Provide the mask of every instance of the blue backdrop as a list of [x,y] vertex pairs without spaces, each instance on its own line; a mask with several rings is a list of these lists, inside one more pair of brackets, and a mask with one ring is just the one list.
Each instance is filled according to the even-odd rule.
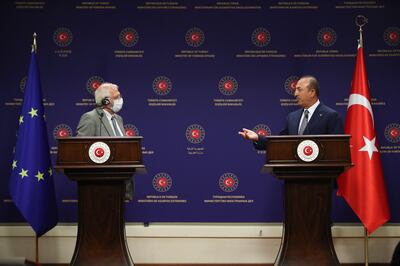
[[[344,120],[354,66],[358,34],[354,21],[357,14],[368,16],[369,23],[364,27],[364,43],[376,125],[392,214],[391,222],[400,222],[400,184],[398,167],[400,147],[400,119],[398,113],[399,88],[396,77],[400,69],[400,24],[398,13],[400,5],[395,1],[350,2],[346,1],[238,1],[110,1],[106,2],[84,1],[43,1],[0,2],[0,23],[2,38],[0,46],[2,94],[1,103],[0,222],[18,222],[23,220],[10,199],[8,188],[16,132],[28,67],[33,31],[38,33],[38,55],[49,138],[53,162],[57,153],[56,136],[73,136],[81,114],[94,108],[93,91],[101,82],[108,81],[119,85],[124,98],[124,107],[121,112],[128,135],[143,135],[143,155],[148,174],[136,176],[136,193],[134,201],[126,204],[126,221],[134,222],[281,222],[283,213],[282,182],[270,175],[260,173],[266,153],[255,151],[250,143],[239,137],[237,133],[243,126],[265,134],[280,134],[287,113],[297,108],[291,92],[297,78],[305,73],[315,75],[321,83],[321,101],[340,112]],[[76,185],[65,176],[56,172],[55,179],[57,200],[61,222],[77,221]],[[357,222],[358,220],[344,201],[334,195],[333,217],[335,222]]]

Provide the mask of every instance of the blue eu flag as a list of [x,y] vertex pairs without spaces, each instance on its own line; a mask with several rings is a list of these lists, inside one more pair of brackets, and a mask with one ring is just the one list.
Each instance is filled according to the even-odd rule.
[[53,176],[49,148],[47,132],[43,107],[39,71],[36,58],[36,53],[32,52],[28,78],[25,89],[21,114],[18,119],[19,125],[15,150],[15,155],[12,164],[12,171],[10,179],[10,194],[15,204],[29,224],[30,224],[38,236],[41,236],[56,225],[58,221],[58,215],[54,189]]

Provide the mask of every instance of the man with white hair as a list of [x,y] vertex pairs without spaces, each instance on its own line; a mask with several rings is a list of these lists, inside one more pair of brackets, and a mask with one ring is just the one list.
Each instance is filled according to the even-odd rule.
[[123,107],[123,98],[122,98],[117,85],[110,83],[104,83],[99,86],[95,92],[95,99],[97,107],[91,111],[83,114],[77,128],[77,136],[121,136],[125,135],[122,117],[116,114]]
[[[124,126],[122,117],[116,114],[122,109],[123,103],[123,98],[122,98],[117,85],[110,83],[103,83],[95,90],[95,96],[96,108],[82,115],[77,128],[77,136],[124,136],[125,134]],[[133,196],[133,184],[132,179],[126,182],[125,200],[132,200]]]

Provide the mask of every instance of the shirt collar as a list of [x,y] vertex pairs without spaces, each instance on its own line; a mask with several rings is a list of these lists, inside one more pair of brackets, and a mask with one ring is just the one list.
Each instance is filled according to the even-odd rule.
[[311,117],[320,103],[319,98],[314,104],[307,109],[304,109],[309,111],[309,117]]
[[106,109],[103,109],[104,113],[105,113],[107,118],[110,120],[112,120],[110,119],[114,116],[113,115],[109,113]]

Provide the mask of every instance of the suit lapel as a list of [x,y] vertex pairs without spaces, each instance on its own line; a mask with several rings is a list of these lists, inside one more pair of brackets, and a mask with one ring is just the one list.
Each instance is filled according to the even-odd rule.
[[313,126],[313,125],[317,124],[320,119],[322,118],[323,114],[322,110],[321,112],[321,107],[322,103],[320,103],[317,107],[312,116],[306,127],[305,132],[306,134],[310,134],[311,130]]
[[121,117],[117,115],[115,115],[116,119],[117,122],[119,127],[121,130],[123,136],[125,136],[125,132],[123,123]]

